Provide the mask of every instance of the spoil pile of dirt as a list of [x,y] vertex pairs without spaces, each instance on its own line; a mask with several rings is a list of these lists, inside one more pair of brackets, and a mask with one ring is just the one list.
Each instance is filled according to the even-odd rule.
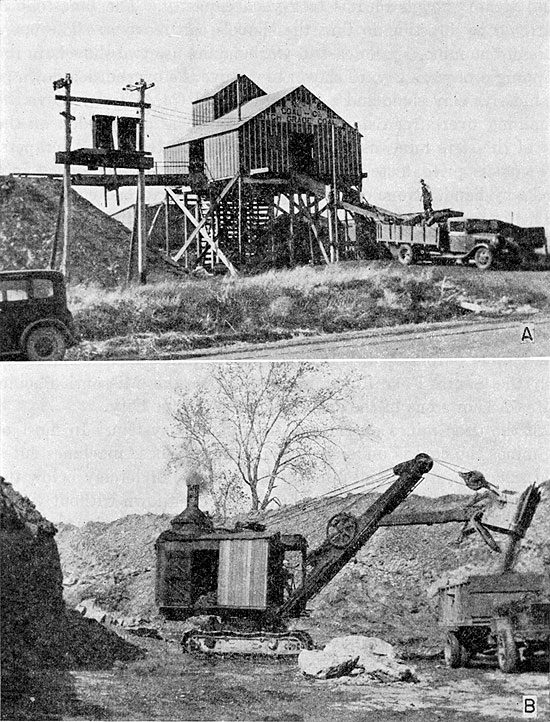
[[[456,546],[462,523],[441,525],[381,528],[359,553],[309,605],[313,609],[308,621],[316,641],[322,642],[344,633],[359,633],[379,637],[415,651],[434,652],[441,648],[433,600],[428,595],[429,588],[447,572],[460,568],[473,573],[496,571],[502,557],[490,551],[476,534]],[[111,523],[89,523],[81,527],[59,525],[58,541],[65,580],[65,597],[72,606],[91,597],[106,611],[127,615],[154,617],[157,611],[154,600],[154,542],[157,536],[169,526],[170,516],[143,515],[128,516]],[[371,503],[376,495],[357,495],[344,499],[318,500],[284,508],[264,518],[269,531],[300,532],[306,536],[311,550],[324,541],[327,522],[333,514],[349,507],[353,498],[353,513],[358,514]],[[542,485],[542,499],[527,535],[522,543],[517,565],[517,570],[541,572],[550,560],[550,482]],[[461,507],[472,497],[456,496],[430,498],[413,495],[398,511],[432,511]]]
[[[59,201],[62,185],[60,180],[44,178],[20,178],[12,176],[0,176],[0,252],[3,270],[45,268],[49,266],[59,209]],[[103,212],[76,192],[72,190],[72,244],[70,250],[70,276],[73,283],[92,283],[106,287],[111,287],[125,280],[129,254],[130,232],[124,225]]]
[[[1,659],[3,716],[7,719],[51,719],[52,706],[60,701],[52,698],[52,684],[68,692],[71,682],[65,671],[72,668],[102,669],[110,667],[117,660],[129,661],[141,656],[141,651],[111,631],[91,620],[82,619],[79,615],[65,608],[61,566],[55,541],[56,527],[39,513],[32,502],[18,493],[9,483],[0,477],[0,541],[2,578],[1,593]],[[47,675],[52,683],[45,684],[45,670],[50,670]],[[31,704],[28,710],[22,709]]]

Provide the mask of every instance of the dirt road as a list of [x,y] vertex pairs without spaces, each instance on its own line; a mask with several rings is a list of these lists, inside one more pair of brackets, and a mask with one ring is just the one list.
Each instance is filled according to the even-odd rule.
[[437,324],[427,324],[414,328],[379,329],[313,337],[289,341],[254,345],[250,344],[191,352],[182,355],[177,358],[240,359],[308,359],[437,358],[530,358],[550,355],[550,317],[498,321],[460,322]]
[[242,659],[213,659],[182,654],[177,643],[152,640],[140,640],[140,644],[147,648],[147,658],[109,671],[72,672],[77,703],[65,710],[64,719],[84,719],[81,711],[86,710],[88,719],[153,720],[244,720],[323,722],[358,722],[376,715],[377,722],[456,720],[464,722],[522,719],[522,696],[528,694],[538,696],[539,719],[544,719],[548,709],[548,680],[543,671],[506,675],[485,663],[471,669],[447,670],[441,660],[415,663],[420,680],[417,684],[404,683],[384,684],[357,678],[354,682],[337,680],[321,681],[305,679],[299,672],[296,663]]

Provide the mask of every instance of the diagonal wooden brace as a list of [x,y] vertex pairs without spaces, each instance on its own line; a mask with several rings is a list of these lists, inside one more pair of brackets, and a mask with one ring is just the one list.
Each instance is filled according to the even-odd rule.
[[317,241],[322,255],[325,263],[329,264],[329,259],[325,249],[319,236],[318,229],[312,216],[309,210],[304,203],[300,195],[298,195],[298,203],[300,208],[306,219],[309,223]]
[[[210,236],[208,234],[205,229],[206,224],[218,205],[229,192],[238,179],[239,174],[236,174],[225,186],[218,197],[213,202],[201,221],[197,224],[196,219],[192,218],[190,214],[187,214],[196,226],[184,245],[173,257],[173,261],[178,261],[183,255],[185,251],[196,238],[200,232],[205,241],[210,244],[214,251],[222,258],[221,253]],[[174,194],[168,189],[169,194],[182,210],[184,207]],[[235,273],[234,267],[230,263],[232,269]],[[228,261],[223,261],[227,266]]]
[[193,237],[188,238],[186,243],[172,259],[176,263],[189,246],[190,242],[197,237],[195,231],[198,231],[204,239],[217,255],[222,262],[228,269],[231,275],[237,275],[237,271],[233,265],[225,255],[216,245],[204,227],[204,223],[199,229],[199,224],[196,219],[170,188],[165,188],[168,194],[180,209],[192,223],[196,226],[193,232]]

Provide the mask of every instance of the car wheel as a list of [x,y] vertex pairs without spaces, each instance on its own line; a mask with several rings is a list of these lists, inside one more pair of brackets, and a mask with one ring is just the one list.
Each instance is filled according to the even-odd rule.
[[25,342],[25,350],[26,356],[29,361],[57,361],[63,359],[66,351],[67,345],[65,336],[61,330],[54,326],[40,326],[33,329],[28,335]]
[[474,262],[477,267],[482,270],[486,270],[490,268],[492,264],[494,259],[494,255],[492,250],[488,247],[482,246],[476,250],[474,257]]
[[403,244],[399,246],[397,256],[398,261],[403,265],[407,266],[413,264],[415,261],[415,255],[413,247],[409,244]]
[[468,654],[466,650],[460,642],[457,636],[454,632],[448,632],[446,638],[444,650],[444,655],[446,666],[453,668],[464,666],[468,658]]
[[497,633],[497,659],[499,667],[503,672],[508,673],[513,672],[518,667],[518,655],[517,646],[510,628],[505,628]]

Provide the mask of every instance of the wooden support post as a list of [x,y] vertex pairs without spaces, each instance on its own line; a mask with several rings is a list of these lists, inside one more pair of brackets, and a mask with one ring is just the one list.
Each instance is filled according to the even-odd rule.
[[289,230],[289,256],[290,264],[293,265],[294,261],[294,194],[294,186],[291,181],[289,192],[289,217],[290,221]]
[[[71,170],[70,162],[64,163],[63,184],[63,196],[64,210],[63,233],[63,245],[60,268],[62,273],[67,277],[68,267],[68,260],[72,222],[71,193]],[[72,140],[71,133],[71,77],[68,73],[65,78],[65,110],[63,114],[65,118],[65,147],[66,157],[70,159],[71,145]]]
[[164,203],[165,207],[165,252],[168,257],[170,252],[169,231],[169,197],[167,192],[165,190],[165,199]]
[[[139,282],[145,285],[147,278],[147,232],[145,198],[145,172],[143,168],[138,168],[137,201],[137,261]],[[153,82],[148,84],[142,77],[141,80],[133,85],[127,85],[124,90],[139,91],[140,95],[139,105],[140,115],[138,149],[141,154],[145,151],[145,109],[150,106],[145,103],[145,91],[155,86]]]
[[127,276],[127,282],[130,283],[134,278],[134,272],[137,267],[137,226],[138,222],[137,213],[137,193],[136,196],[136,202],[134,206],[134,212],[133,227],[130,242],[128,261]]
[[57,258],[57,252],[59,244],[59,239],[63,223],[64,213],[64,188],[62,186],[59,200],[55,231],[51,251],[49,268],[55,270]]
[[238,247],[239,263],[242,263],[242,175],[239,171],[238,184]]
[[339,250],[338,227],[338,198],[336,165],[337,157],[335,141],[335,127],[333,123],[331,127],[332,151],[332,165],[333,169],[332,196],[333,209],[334,231],[333,239],[334,251],[334,257],[330,260],[339,260]]
[[[327,220],[328,224],[329,244],[329,251],[330,263],[333,263],[335,260],[335,249],[334,245],[333,222],[333,204],[331,200],[327,205]],[[330,190],[328,192],[332,194],[332,189],[329,185]]]
[[270,250],[272,265],[275,261],[275,236],[274,229],[275,207],[275,197],[270,195],[269,200],[268,210],[269,214],[269,234]]
[[[313,241],[313,235],[312,231],[311,224],[308,224],[308,235],[310,255],[311,264],[314,265]],[[309,213],[310,202],[308,194],[306,194],[306,207]]]

